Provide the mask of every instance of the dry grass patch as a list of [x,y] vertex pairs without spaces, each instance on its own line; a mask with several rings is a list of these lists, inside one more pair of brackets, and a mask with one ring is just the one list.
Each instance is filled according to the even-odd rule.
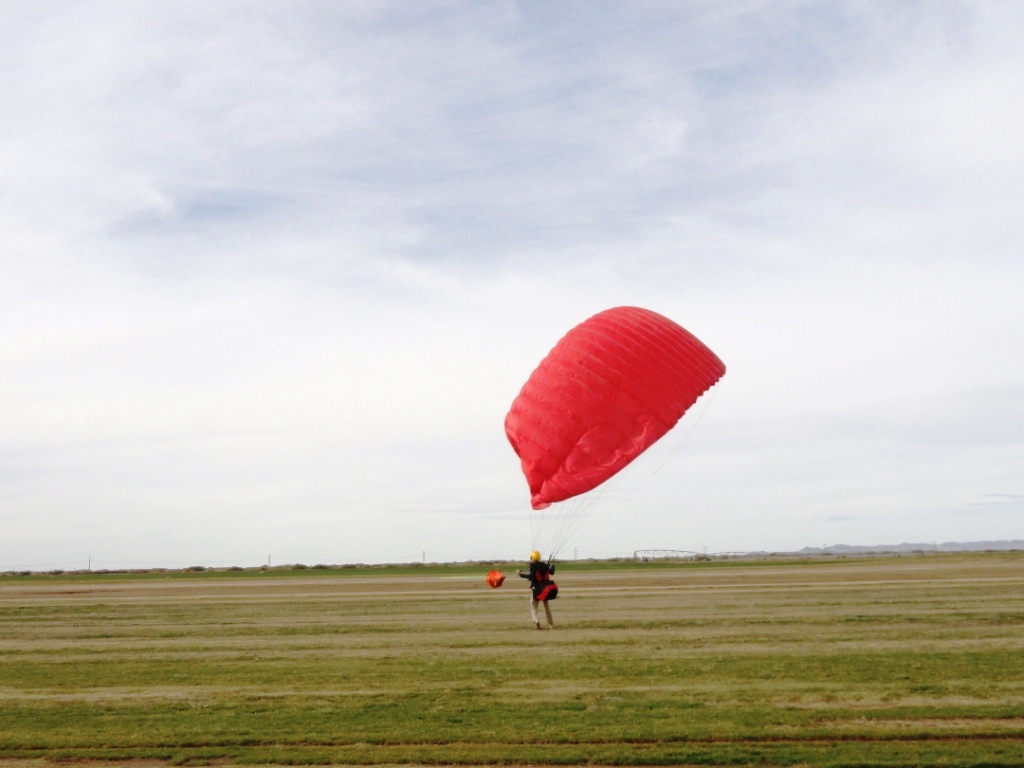
[[526,588],[511,582],[495,592],[482,583],[487,568],[319,571],[211,575],[0,578],[0,757],[38,767],[40,760],[322,764],[415,763],[475,764],[492,763],[923,765],[1024,765],[1024,557],[1012,553],[894,558],[832,559],[785,563],[619,564],[560,567],[555,632],[535,632],[528,621]]

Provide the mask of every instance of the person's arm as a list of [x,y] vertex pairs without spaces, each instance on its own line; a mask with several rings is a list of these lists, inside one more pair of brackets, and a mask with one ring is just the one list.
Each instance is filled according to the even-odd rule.
[[531,578],[531,574],[529,572],[525,573],[521,570],[517,570],[517,574],[522,578],[529,579]]

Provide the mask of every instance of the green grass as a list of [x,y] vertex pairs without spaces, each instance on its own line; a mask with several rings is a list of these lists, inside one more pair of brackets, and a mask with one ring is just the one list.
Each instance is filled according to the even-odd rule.
[[526,589],[513,576],[500,591],[488,590],[479,565],[141,574],[14,576],[0,578],[0,760],[164,760],[176,763],[678,764],[949,765],[1024,765],[1024,555],[990,554],[755,562],[566,564],[558,570],[562,596],[553,605],[559,630],[537,633],[528,620]]

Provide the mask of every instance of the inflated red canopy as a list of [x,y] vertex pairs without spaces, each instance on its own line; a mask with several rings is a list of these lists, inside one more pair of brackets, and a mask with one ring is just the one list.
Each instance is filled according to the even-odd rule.
[[486,583],[493,588],[500,588],[505,579],[505,575],[499,570],[492,570],[487,573],[486,578]]
[[662,315],[638,307],[618,307],[599,313],[569,331],[540,363],[513,403],[505,421],[506,434],[521,463],[530,490],[533,509],[540,509],[590,490],[622,469],[674,426],[699,397],[720,379],[726,370],[721,360],[692,334]]

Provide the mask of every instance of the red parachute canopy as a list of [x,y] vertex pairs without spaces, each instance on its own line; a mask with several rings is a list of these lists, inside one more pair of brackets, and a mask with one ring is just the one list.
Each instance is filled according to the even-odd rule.
[[617,473],[672,428],[697,399],[720,379],[726,370],[721,360],[693,335],[666,317],[640,307],[618,307],[601,312],[569,331],[540,363],[513,403],[505,421],[506,434],[520,461],[530,489],[532,508],[540,509],[590,490]]
[[500,570],[492,570],[486,574],[486,583],[493,588],[500,588],[505,579],[505,575]]

